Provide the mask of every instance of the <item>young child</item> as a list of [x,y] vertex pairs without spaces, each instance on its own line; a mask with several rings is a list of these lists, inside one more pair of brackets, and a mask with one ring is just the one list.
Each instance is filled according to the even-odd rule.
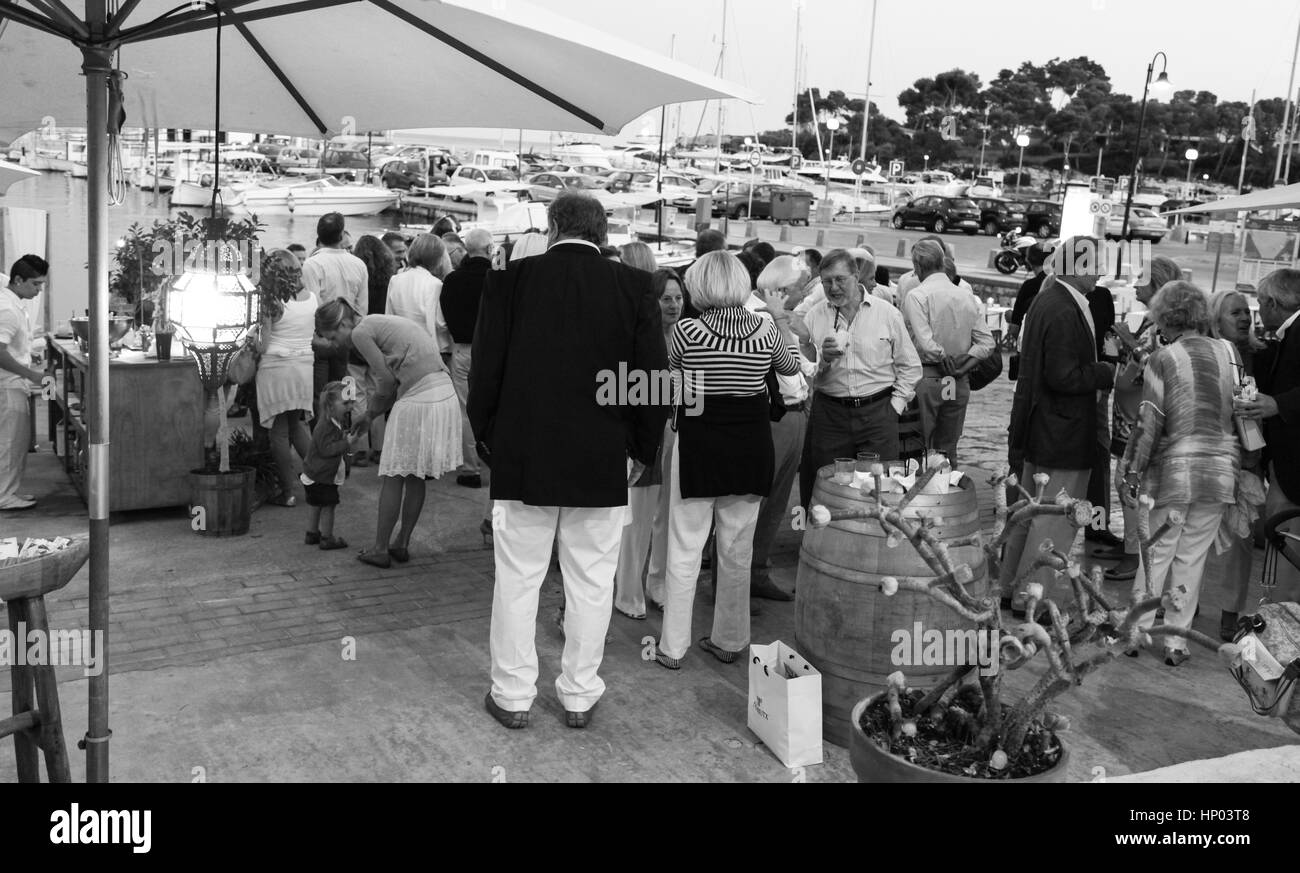
[[343,549],[348,545],[346,541],[333,535],[335,508],[339,502],[339,487],[346,479],[344,459],[360,436],[350,438],[343,425],[355,402],[344,399],[345,383],[337,381],[327,384],[322,392],[319,403],[322,413],[313,431],[311,444],[303,465],[303,471],[300,478],[305,487],[306,501],[311,510],[309,527],[305,537],[305,544],[318,546],[323,550]]

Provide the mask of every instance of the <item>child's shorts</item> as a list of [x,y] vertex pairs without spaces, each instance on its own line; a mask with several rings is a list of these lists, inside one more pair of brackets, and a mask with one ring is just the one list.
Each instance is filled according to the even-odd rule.
[[332,483],[327,484],[315,483],[304,486],[307,505],[322,507],[335,506],[339,504],[339,486]]

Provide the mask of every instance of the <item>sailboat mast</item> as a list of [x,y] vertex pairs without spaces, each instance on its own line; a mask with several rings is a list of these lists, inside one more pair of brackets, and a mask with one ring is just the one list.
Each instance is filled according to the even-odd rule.
[[797,120],[800,91],[800,62],[801,28],[802,11],[804,4],[803,0],[795,0],[796,22],[795,56],[794,73],[794,104],[792,118],[792,149],[796,154],[798,150],[797,141],[798,122]]
[[[725,103],[720,97],[718,101],[717,148],[716,170],[721,173],[722,165],[722,144]],[[727,6],[728,0],[723,0],[723,12],[719,62],[719,78],[725,78],[726,25],[727,19]]]
[[870,90],[871,86],[871,70],[877,7],[878,0],[873,0],[871,21],[867,54],[867,80],[860,154],[860,158],[865,162],[869,119],[869,114],[871,102]]

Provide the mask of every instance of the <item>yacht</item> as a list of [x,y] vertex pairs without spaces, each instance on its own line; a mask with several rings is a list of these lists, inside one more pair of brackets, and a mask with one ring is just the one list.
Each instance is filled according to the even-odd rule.
[[240,191],[232,187],[233,201],[226,201],[231,210],[260,215],[321,216],[331,212],[338,212],[345,216],[356,216],[377,214],[395,205],[399,198],[399,192],[379,187],[346,184],[329,175],[311,179],[290,179],[272,182],[264,182]]

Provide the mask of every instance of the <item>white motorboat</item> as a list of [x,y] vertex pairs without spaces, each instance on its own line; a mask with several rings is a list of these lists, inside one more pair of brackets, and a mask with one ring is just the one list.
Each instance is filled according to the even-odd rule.
[[305,180],[289,180],[261,184],[243,191],[235,202],[228,204],[232,209],[258,215],[286,215],[319,216],[334,212],[347,216],[371,215],[384,211],[397,203],[399,193],[386,188],[344,184],[331,176]]

